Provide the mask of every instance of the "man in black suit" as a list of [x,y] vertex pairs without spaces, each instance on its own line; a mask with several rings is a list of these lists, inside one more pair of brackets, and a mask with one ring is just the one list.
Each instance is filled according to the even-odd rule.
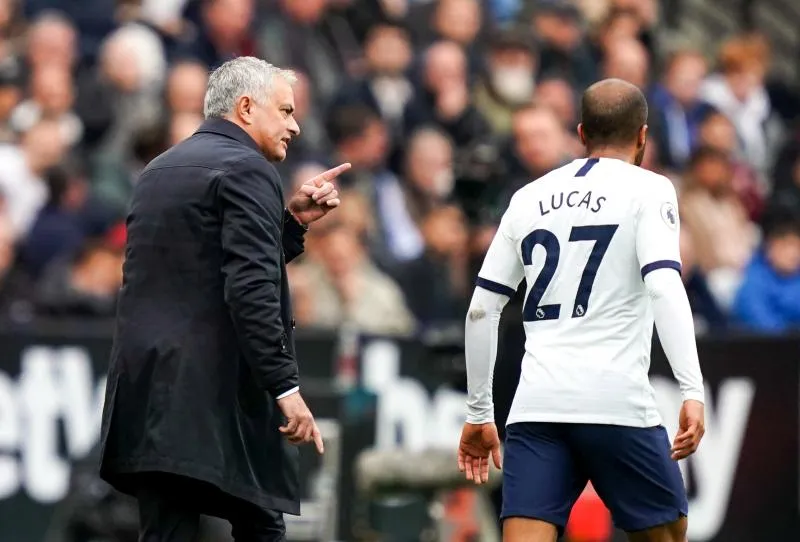
[[292,334],[293,325],[285,265],[302,252],[306,226],[340,204],[332,180],[350,166],[343,164],[305,183],[284,208],[281,181],[271,162],[284,160],[290,140],[300,132],[293,115],[293,74],[250,56],[226,62],[211,75],[205,99],[206,121],[194,135],[152,161],[144,170],[135,188],[129,218],[125,266],[103,416],[101,476],[119,490],[135,496],[139,501],[142,542],[191,541],[197,533],[200,513],[229,519],[236,542],[279,541],[286,539],[282,513],[299,514],[298,483],[298,452],[293,444],[313,441],[322,454],[322,437],[300,393]]

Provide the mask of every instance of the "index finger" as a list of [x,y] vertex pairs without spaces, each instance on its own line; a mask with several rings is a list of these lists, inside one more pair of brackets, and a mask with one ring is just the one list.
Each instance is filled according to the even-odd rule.
[[312,436],[317,450],[319,454],[324,454],[324,445],[321,433],[315,423],[312,433]]
[[[331,181],[337,177],[344,172],[351,168],[351,163],[344,163],[319,175],[317,179],[322,181],[323,183],[326,182]],[[318,187],[320,184],[316,183]]]

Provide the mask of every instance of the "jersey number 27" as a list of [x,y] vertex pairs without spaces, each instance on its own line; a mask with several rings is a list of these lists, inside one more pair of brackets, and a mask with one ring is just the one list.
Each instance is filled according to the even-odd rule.
[[[556,236],[549,230],[539,229],[532,232],[523,239],[521,247],[524,265],[532,265],[532,252],[538,244],[545,249],[546,255],[544,266],[534,282],[523,306],[523,321],[538,321],[559,319],[561,304],[539,305],[556,271],[560,256],[560,244]],[[572,318],[582,317],[586,314],[594,281],[600,264],[619,225],[600,225],[598,226],[577,226],[572,228],[569,239],[570,242],[587,241],[595,242],[581,277],[572,312]]]

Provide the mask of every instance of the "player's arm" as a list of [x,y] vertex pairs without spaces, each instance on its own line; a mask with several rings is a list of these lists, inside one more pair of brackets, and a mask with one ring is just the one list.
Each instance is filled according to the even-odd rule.
[[500,443],[494,420],[492,393],[492,376],[497,353],[498,333],[501,312],[521,281],[524,271],[513,241],[506,231],[507,216],[505,216],[485,257],[467,315],[465,327],[465,348],[468,386],[467,415],[458,450],[458,464],[460,471],[465,473],[467,479],[479,484],[488,482],[490,454],[496,467],[501,468]]
[[507,232],[504,216],[504,220],[495,236],[488,250],[478,277],[468,312],[465,325],[465,347],[468,387],[467,412],[467,422],[474,424],[494,422],[492,394],[492,376],[497,353],[498,333],[500,319],[503,308],[514,294],[524,275],[524,269],[516,249],[516,245]]
[[637,221],[636,249],[642,275],[651,303],[659,339],[675,377],[678,381],[684,402],[680,417],[680,430],[673,447],[673,458],[680,459],[694,452],[704,432],[703,408],[704,398],[703,380],[697,352],[693,319],[686,291],[680,276],[681,270],[679,244],[680,227],[677,200],[674,189],[669,181],[665,181],[648,193],[646,200],[642,202]]
[[679,245],[680,228],[677,199],[674,188],[667,180],[649,192],[639,211],[637,227],[637,255],[646,289],[651,299],[657,331],[663,348],[677,380],[684,400],[691,399],[704,402],[703,384],[696,346],[693,318],[685,288],[680,276],[681,264]]

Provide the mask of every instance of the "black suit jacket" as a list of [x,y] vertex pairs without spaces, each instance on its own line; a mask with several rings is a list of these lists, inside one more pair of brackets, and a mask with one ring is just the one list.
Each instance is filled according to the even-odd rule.
[[128,221],[128,243],[103,415],[101,477],[123,492],[133,493],[137,472],[156,471],[173,473],[212,483],[225,492],[265,508],[299,515],[297,450],[277,430],[284,421],[274,398],[298,385],[298,368],[294,355],[291,309],[284,264],[303,252],[303,228],[285,210],[280,178],[249,136],[235,124],[219,119],[204,122],[198,132],[149,163],[136,185]]

